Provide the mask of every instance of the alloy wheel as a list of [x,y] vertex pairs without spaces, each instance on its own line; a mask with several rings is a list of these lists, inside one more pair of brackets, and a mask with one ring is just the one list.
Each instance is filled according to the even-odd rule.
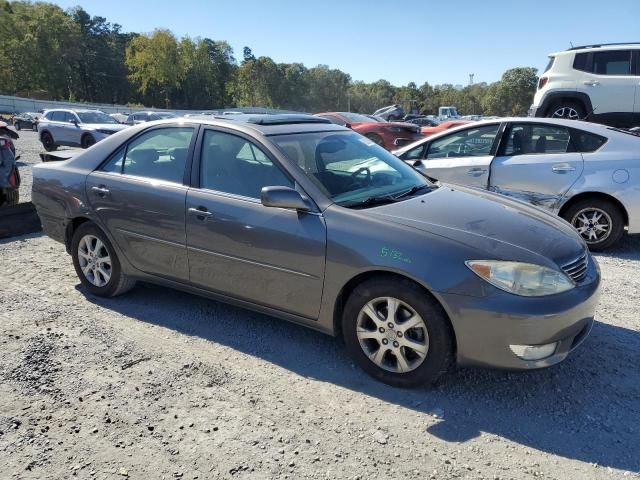
[[372,362],[384,370],[396,373],[407,373],[419,367],[425,361],[429,348],[429,337],[427,327],[421,316],[408,304],[396,298],[390,297],[380,297],[372,300],[365,304],[360,311],[357,320],[356,332],[359,343],[363,351]]
[[579,210],[573,217],[571,222],[574,227],[586,242],[588,244],[600,243],[608,238],[611,233],[612,221],[611,217],[605,210],[593,207]]
[[93,235],[86,235],[80,239],[78,246],[78,259],[79,265],[86,279],[93,285],[97,287],[103,287],[108,284],[111,278],[112,270],[112,265],[110,255],[104,243],[97,237]]
[[572,107],[564,106],[556,109],[552,114],[551,118],[561,118],[573,120],[579,120],[580,116],[577,110]]

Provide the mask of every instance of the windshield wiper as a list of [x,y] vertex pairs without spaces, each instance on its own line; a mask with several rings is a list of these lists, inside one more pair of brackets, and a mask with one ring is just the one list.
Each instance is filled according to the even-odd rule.
[[429,191],[438,187],[434,185],[423,184],[425,185],[417,185],[406,191],[393,197],[394,200],[398,200],[398,199],[414,195],[422,191]]
[[360,201],[354,201],[353,203],[346,205],[342,205],[348,208],[352,208],[356,207],[359,208],[364,207],[368,207],[396,202],[395,198],[391,196],[372,196]]

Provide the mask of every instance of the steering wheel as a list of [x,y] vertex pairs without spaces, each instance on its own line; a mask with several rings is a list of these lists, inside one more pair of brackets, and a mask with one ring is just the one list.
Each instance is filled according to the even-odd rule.
[[352,185],[358,183],[356,179],[361,173],[366,172],[366,175],[364,180],[366,181],[365,185],[369,185],[371,182],[372,178],[370,169],[367,167],[361,167],[351,174]]

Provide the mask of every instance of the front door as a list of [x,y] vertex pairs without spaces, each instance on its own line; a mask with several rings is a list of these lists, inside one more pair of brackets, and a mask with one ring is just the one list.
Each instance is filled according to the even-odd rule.
[[436,139],[429,143],[422,165],[418,169],[429,177],[444,182],[483,188],[487,188],[488,184],[490,165],[494,156],[500,124],[492,124],[466,128]]
[[520,199],[541,207],[553,210],[558,202],[582,174],[583,160],[581,153],[572,152],[570,132],[566,127],[525,122],[512,124],[506,133],[507,140],[501,147],[491,166],[490,190]]
[[171,279],[188,281],[188,269],[185,228],[185,201],[188,186],[184,185],[185,169],[195,129],[189,126],[155,127],[140,134],[116,152],[102,167],[89,175],[86,182],[87,196],[100,221],[135,268],[147,273]]
[[231,297],[277,309],[308,318],[317,318],[322,294],[325,264],[326,230],[324,219],[318,212],[300,213],[296,211],[262,206],[259,199],[262,186],[294,186],[293,182],[283,171],[274,158],[248,138],[227,132],[207,129],[202,136],[199,160],[194,165],[199,174],[198,187],[187,192],[186,209],[187,213],[186,224],[190,279],[193,284]]

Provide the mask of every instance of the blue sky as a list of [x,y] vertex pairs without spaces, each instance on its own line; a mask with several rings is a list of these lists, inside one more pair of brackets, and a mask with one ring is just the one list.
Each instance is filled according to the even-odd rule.
[[545,66],[548,53],[568,48],[571,42],[575,45],[609,42],[640,41],[640,0],[415,0],[411,1],[367,0],[178,0],[55,0],[64,8],[80,5],[92,15],[99,15],[122,25],[125,31],[150,32],[159,27],[171,29],[178,36],[204,37],[229,41],[239,59],[245,45],[251,47],[256,56],[266,55],[278,62],[302,62],[308,67],[323,64],[346,71],[355,80],[374,81],[383,77],[397,86],[412,82],[468,84],[470,73],[474,73],[476,82],[498,80],[506,69],[518,66],[531,66],[541,69]]

